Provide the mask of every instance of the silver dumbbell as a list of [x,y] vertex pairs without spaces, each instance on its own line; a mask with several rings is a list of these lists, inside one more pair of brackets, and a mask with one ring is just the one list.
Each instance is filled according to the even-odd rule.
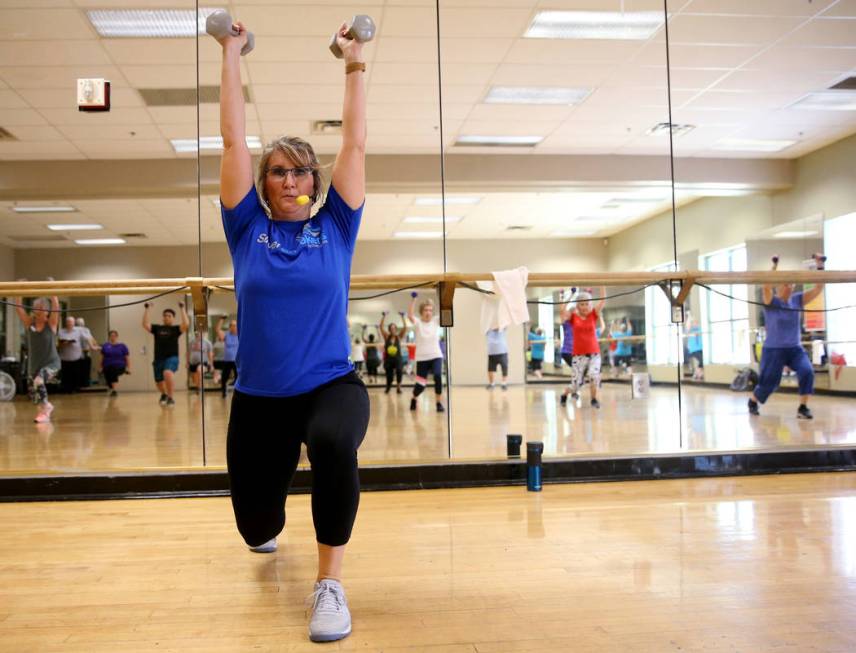
[[[363,43],[370,41],[374,38],[376,31],[376,27],[374,22],[370,16],[366,15],[354,15],[349,24],[345,37]],[[339,46],[337,42],[338,31],[332,35],[330,43],[330,49],[336,58],[342,58],[344,54]]]
[[[227,35],[234,36],[239,35],[238,31],[233,28],[233,21],[230,15],[224,10],[216,10],[206,18],[206,32],[218,40]],[[247,32],[247,41],[241,51],[242,56],[247,54],[253,50],[254,46],[254,36],[252,32]]]

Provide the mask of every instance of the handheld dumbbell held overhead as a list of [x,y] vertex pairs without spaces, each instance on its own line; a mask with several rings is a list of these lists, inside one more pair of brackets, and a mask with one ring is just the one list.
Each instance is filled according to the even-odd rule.
[[[216,10],[206,18],[206,32],[219,41],[226,36],[231,36],[236,37],[240,35],[240,31],[234,28],[234,23],[229,13],[224,10]],[[241,50],[242,56],[246,55],[254,49],[254,34],[251,32],[247,32],[247,42]]]
[[[347,25],[348,28],[344,35],[347,38],[362,43],[370,41],[374,38],[376,31],[376,27],[372,18],[367,15],[355,15]],[[338,31],[332,35],[329,48],[336,58],[343,58],[344,54],[339,46],[337,42]]]

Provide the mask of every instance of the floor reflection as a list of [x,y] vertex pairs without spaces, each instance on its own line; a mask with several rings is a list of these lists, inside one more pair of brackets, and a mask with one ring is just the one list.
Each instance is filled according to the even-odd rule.
[[[606,382],[602,390],[600,410],[591,407],[586,398],[560,405],[561,384],[540,384],[488,390],[482,387],[454,387],[449,413],[436,413],[429,396],[415,412],[409,410],[410,394],[384,394],[382,389],[370,389],[372,419],[360,453],[361,463],[435,461],[449,459],[448,416],[452,422],[452,454],[457,459],[505,458],[507,433],[520,433],[527,440],[543,440],[545,456],[598,456],[699,451],[844,446],[856,444],[856,402],[849,398],[813,397],[812,405],[816,418],[812,421],[796,420],[794,395],[775,394],[757,418],[750,419],[746,411],[745,395],[718,388],[684,387],[680,403],[676,387],[653,387],[647,399],[631,399],[629,385]],[[213,392],[202,399],[197,394],[179,393],[175,408],[160,408],[155,395],[144,393],[124,393],[112,399],[102,394],[56,395],[53,424],[33,425],[33,406],[22,399],[0,405],[0,471],[53,470],[57,471],[198,466],[203,465],[203,411],[205,416],[205,459],[210,466],[225,465],[225,437],[230,401]]]

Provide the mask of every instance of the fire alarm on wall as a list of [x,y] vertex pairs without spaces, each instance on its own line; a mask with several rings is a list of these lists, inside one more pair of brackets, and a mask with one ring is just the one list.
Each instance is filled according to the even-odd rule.
[[88,112],[110,111],[110,82],[106,80],[98,78],[77,79],[77,100],[79,111]]

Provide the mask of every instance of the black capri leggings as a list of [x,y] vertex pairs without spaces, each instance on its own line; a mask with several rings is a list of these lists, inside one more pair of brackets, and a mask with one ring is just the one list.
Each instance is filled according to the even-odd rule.
[[417,397],[423,392],[427,382],[427,377],[429,373],[433,374],[435,394],[442,395],[442,368],[443,358],[436,358],[431,360],[419,361],[416,362],[416,375],[413,396]]
[[104,378],[109,387],[118,382],[119,377],[125,373],[126,369],[122,367],[107,366],[103,368]]
[[394,377],[396,382],[397,386],[401,386],[403,371],[403,362],[400,356],[390,357],[385,359],[384,364],[386,383],[386,389],[391,389]]
[[261,397],[234,391],[227,440],[227,460],[232,503],[238,529],[248,545],[257,546],[277,536],[285,526],[285,500],[299,460],[301,443],[306,443],[312,471],[312,510],[317,542],[337,547],[349,541],[358,508],[360,489],[359,485],[357,451],[365,436],[369,420],[369,399],[364,384],[353,371],[308,393],[286,398]]

